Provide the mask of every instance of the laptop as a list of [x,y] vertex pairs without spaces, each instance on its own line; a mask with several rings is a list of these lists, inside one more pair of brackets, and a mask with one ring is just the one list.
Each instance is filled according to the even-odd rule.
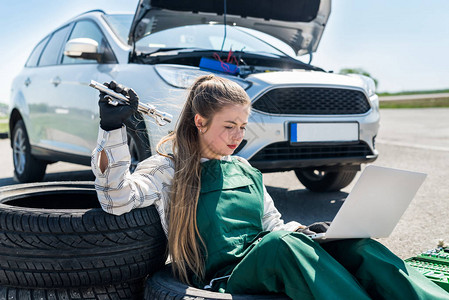
[[411,202],[427,175],[422,173],[370,165],[365,168],[360,177],[333,220],[326,233],[320,233],[309,236],[318,241],[329,241],[337,239],[358,238],[373,238],[388,237],[394,229],[403,214]]

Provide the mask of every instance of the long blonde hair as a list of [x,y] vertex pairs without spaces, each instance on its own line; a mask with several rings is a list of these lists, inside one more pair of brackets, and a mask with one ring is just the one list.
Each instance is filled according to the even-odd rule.
[[162,139],[157,146],[157,152],[161,155],[168,156],[163,149],[164,144],[171,141],[175,168],[175,172],[171,189],[170,203],[167,213],[167,217],[169,225],[168,232],[168,250],[171,257],[173,273],[179,279],[185,283],[190,283],[189,276],[189,270],[200,279],[204,279],[204,243],[199,233],[196,221],[196,213],[198,200],[200,192],[201,172],[200,158],[201,152],[198,134],[198,129],[195,124],[194,118],[197,113],[206,119],[206,124],[202,124],[207,128],[214,115],[226,106],[234,104],[250,105],[250,99],[244,90],[236,82],[212,75],[206,75],[198,78],[191,87],[182,111],[173,132]]

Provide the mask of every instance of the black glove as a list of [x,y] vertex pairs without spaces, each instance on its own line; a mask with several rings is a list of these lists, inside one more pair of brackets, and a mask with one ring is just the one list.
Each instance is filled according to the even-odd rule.
[[126,120],[137,111],[139,98],[134,90],[128,88],[116,83],[114,80],[109,83],[104,83],[105,86],[114,91],[123,95],[129,99],[129,105],[119,105],[115,106],[108,104],[108,100],[105,99],[106,93],[100,93],[99,105],[100,117],[100,126],[103,130],[108,131],[116,129],[121,128]]
[[306,227],[301,229],[301,228],[296,231],[299,232],[303,233],[307,235],[312,235],[318,233],[322,233],[326,232],[329,227],[331,223],[332,222],[325,221],[327,222],[317,222],[313,223]]

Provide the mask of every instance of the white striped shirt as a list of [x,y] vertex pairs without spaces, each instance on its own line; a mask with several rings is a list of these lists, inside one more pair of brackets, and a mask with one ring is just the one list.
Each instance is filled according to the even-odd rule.
[[[163,156],[156,154],[139,163],[133,174],[129,172],[130,156],[127,140],[126,128],[124,125],[121,129],[106,131],[99,129],[97,148],[93,151],[91,164],[93,172],[96,177],[95,186],[100,204],[103,210],[114,215],[120,215],[136,208],[154,205],[160,216],[163,229],[167,236],[168,228],[165,212],[169,204],[169,193],[174,173],[174,164],[172,160]],[[263,229],[269,231],[282,230],[295,231],[301,224],[294,221],[286,223],[281,219],[281,215],[274,205],[274,202],[264,186],[264,213],[262,221]],[[99,168],[99,158],[101,150],[105,150],[108,160],[108,165],[103,173]],[[250,165],[244,158],[237,157],[241,162]],[[230,160],[230,156],[223,156],[223,160]],[[208,159],[202,158],[202,162]]]

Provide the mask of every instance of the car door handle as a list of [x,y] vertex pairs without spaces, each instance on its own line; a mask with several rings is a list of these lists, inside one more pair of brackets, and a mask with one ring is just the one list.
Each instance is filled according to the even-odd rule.
[[25,79],[27,80],[24,81],[25,86],[27,86],[28,87],[31,83],[31,81],[29,77]]
[[51,82],[56,88],[61,82],[61,80],[59,76],[58,76],[54,78],[53,78]]

